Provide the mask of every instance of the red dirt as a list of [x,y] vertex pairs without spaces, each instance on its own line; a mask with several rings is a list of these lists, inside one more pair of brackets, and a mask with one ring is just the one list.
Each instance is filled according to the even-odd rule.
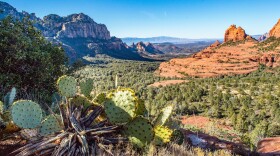
[[164,87],[165,86],[177,84],[181,83],[188,82],[187,80],[164,80],[166,81],[162,81],[156,82],[155,83],[148,85],[152,87],[156,87],[163,86]]
[[[182,124],[187,125],[191,125],[201,129],[205,129],[208,128],[209,125],[214,122],[214,121],[207,117],[199,116],[192,116],[190,117],[182,117]],[[222,124],[221,123],[222,121],[217,120],[216,124],[217,128],[219,128],[225,130],[232,130],[233,128],[229,126]]]
[[258,143],[257,151],[257,153],[258,151],[261,156],[269,156],[280,155],[280,137],[275,137],[273,138],[266,138],[262,140]]

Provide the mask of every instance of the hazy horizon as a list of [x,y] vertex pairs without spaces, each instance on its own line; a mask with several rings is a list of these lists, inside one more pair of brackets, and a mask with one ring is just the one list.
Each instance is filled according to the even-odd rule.
[[164,36],[181,38],[202,39],[223,38],[224,32],[231,24],[235,24],[244,28],[247,34],[252,35],[259,35],[268,32],[278,20],[280,15],[274,13],[280,5],[280,1],[270,0],[243,1],[241,0],[232,1],[222,0],[199,0],[195,1],[187,0],[151,0],[153,1],[145,0],[132,1],[126,0],[88,0],[78,1],[70,0],[66,2],[61,0],[40,0],[36,1],[28,0],[1,0],[8,3],[14,7],[19,11],[26,11],[30,13],[34,13],[41,18],[49,14],[57,14],[61,16],[66,16],[75,13],[84,13],[90,16],[95,22],[105,24],[109,30],[112,36],[116,36],[120,38],[133,37],[144,38]]

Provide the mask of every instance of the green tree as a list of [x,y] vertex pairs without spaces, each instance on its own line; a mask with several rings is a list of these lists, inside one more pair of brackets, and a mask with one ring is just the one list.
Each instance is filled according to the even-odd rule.
[[8,16],[8,17],[0,21],[0,66],[0,84],[5,88],[9,88],[13,86],[26,91],[37,89],[42,90],[50,90],[54,88],[54,84],[57,78],[63,74],[64,65],[67,61],[64,50],[59,46],[54,46],[44,38],[41,34],[33,25],[31,21],[26,18],[21,21],[15,20]]

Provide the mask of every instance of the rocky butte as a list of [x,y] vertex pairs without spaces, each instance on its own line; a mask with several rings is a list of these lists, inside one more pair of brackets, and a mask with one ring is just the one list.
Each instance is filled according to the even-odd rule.
[[148,60],[136,53],[129,47],[118,38],[110,36],[110,32],[104,24],[100,24],[96,23],[93,19],[86,15],[82,13],[77,14],[73,14],[63,17],[58,15],[52,14],[46,16],[42,19],[39,18],[33,13],[30,14],[26,12],[19,12],[13,7],[7,3],[0,1],[0,10],[4,11],[0,15],[0,19],[4,18],[9,15],[15,19],[22,19],[25,17],[27,17],[34,22],[34,26],[39,30],[40,30],[45,37],[52,42],[56,44],[62,44],[63,47],[70,59],[70,62],[73,62],[78,59],[88,55],[93,57],[98,54],[104,54],[112,57],[121,59],[140,60]]
[[[236,25],[231,25],[225,32],[224,43],[220,44],[216,42],[207,48],[186,58],[179,58],[171,59],[170,61],[161,63],[156,73],[163,77],[177,77],[182,78],[187,76],[207,78],[208,77],[216,77],[224,75],[230,75],[247,74],[254,71],[258,69],[260,64],[262,64],[271,67],[275,67],[280,65],[280,38],[269,41],[258,42],[250,36],[247,35],[244,30],[240,27],[236,28]],[[271,29],[270,33],[272,36],[279,37],[280,27],[280,21]]]
[[163,54],[163,52],[162,52],[155,47],[152,43],[146,42],[148,43],[139,42],[135,44],[133,42],[132,47],[135,51],[136,51],[141,54],[150,55]]
[[243,40],[247,37],[247,34],[246,34],[244,29],[240,27],[236,28],[236,25],[231,25],[225,32],[224,38],[224,42],[231,41],[235,41],[233,42]]

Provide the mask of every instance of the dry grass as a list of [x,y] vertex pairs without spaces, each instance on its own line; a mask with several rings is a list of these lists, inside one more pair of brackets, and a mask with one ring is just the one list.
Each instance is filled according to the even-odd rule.
[[[185,145],[180,145],[172,143],[171,143],[163,147],[156,147],[151,145],[143,151],[135,149],[132,145],[119,145],[115,147],[109,146],[106,147],[106,150],[110,152],[112,155],[117,156],[167,156],[217,156],[232,156],[232,155],[229,151],[223,150],[212,151],[204,150],[200,148],[196,147],[190,147],[189,145],[183,144]],[[97,155],[100,156],[110,156],[110,154],[104,150],[100,150]]]

